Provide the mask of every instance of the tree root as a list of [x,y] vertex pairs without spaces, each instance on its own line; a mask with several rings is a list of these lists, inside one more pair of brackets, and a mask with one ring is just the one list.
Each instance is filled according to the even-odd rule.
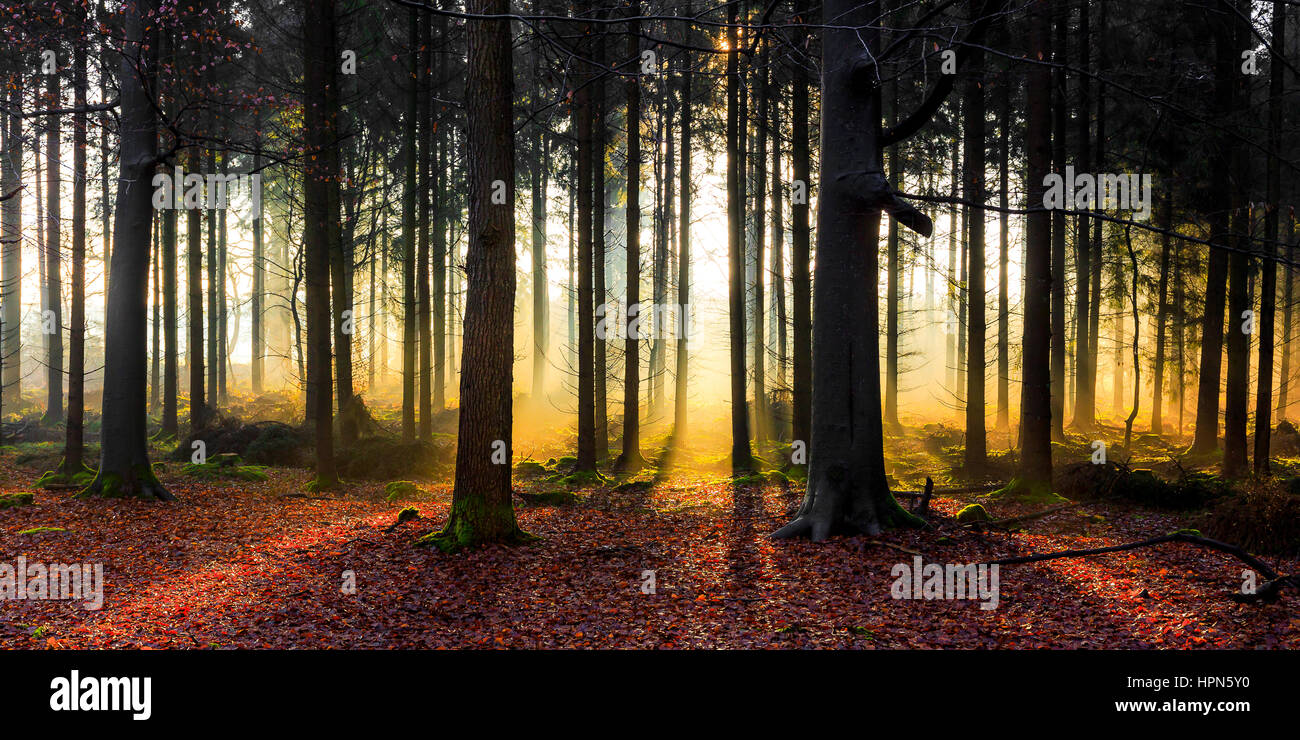
[[1080,550],[1069,550],[990,561],[987,565],[1008,565],[1044,561],[1056,559],[1088,556],[1137,549],[1172,542],[1182,542],[1207,548],[1233,556],[1261,574],[1267,580],[1251,593],[1234,593],[1229,596],[1239,602],[1263,601],[1272,602],[1277,599],[1282,588],[1288,585],[1300,588],[1300,574],[1280,575],[1270,566],[1237,546],[1183,532],[1175,532],[1170,534],[1131,543],[1100,548]]

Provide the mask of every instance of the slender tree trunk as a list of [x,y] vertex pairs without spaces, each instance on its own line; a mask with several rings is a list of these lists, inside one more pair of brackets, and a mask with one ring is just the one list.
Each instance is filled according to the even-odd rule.
[[[62,169],[60,116],[49,116],[47,122],[46,147],[46,166],[47,190],[45,255],[47,264],[46,271],[47,317],[50,330],[47,361],[47,406],[42,422],[48,425],[57,425],[65,421],[63,401],[64,362],[61,261],[61,175]],[[47,93],[51,106],[60,107],[60,94],[59,75],[48,76]],[[146,231],[146,256],[148,235]]]
[[739,36],[736,26],[738,22],[737,3],[729,5],[728,51],[726,64],[727,104],[727,147],[728,169],[726,178],[728,206],[729,234],[728,246],[729,262],[730,375],[731,397],[732,465],[734,470],[740,471],[752,469],[746,396],[745,340],[744,239],[743,198],[741,192],[741,181],[745,175],[740,142],[740,130],[744,125],[740,105],[738,58]]
[[153,243],[151,254],[151,263],[153,272],[152,285],[152,329],[150,334],[151,348],[151,374],[149,408],[151,413],[157,411],[160,404],[161,392],[161,289],[160,281],[161,225],[162,218],[156,213],[152,223]]
[[[1163,388],[1168,307],[1167,303],[1168,279],[1171,268],[1171,236],[1167,233],[1162,235],[1160,265],[1160,274],[1158,279],[1155,348],[1155,356],[1153,370],[1153,388],[1151,433],[1158,435],[1163,434]],[[1167,231],[1172,229],[1172,196],[1167,194],[1163,205],[1161,223],[1162,228]]]
[[[77,112],[73,120],[73,184],[71,266],[72,293],[70,302],[68,402],[63,473],[69,477],[84,470],[84,437],[85,324],[86,187],[87,173],[87,121],[85,112]],[[87,73],[86,44],[81,37],[86,27],[86,9],[79,5],[73,9],[79,36],[74,40],[73,51],[74,109],[83,110],[87,101]],[[149,253],[146,252],[143,280],[147,298]],[[157,355],[155,338],[154,362],[155,389],[157,376]]]
[[[1266,180],[1268,204],[1266,210],[1262,261],[1260,319],[1259,323],[1258,378],[1253,460],[1255,473],[1268,473],[1272,423],[1271,419],[1275,340],[1276,265],[1280,232],[1279,219],[1281,191],[1279,151],[1281,140],[1284,70],[1282,63],[1275,61],[1271,63],[1267,169]],[[1272,10],[1271,48],[1285,49],[1287,5],[1275,0]]]
[[[627,110],[626,114],[628,175],[626,215],[626,282],[624,408],[622,450],[614,468],[622,473],[640,470],[644,464],[640,451],[640,326],[642,322],[640,298],[640,238],[641,144],[640,139],[641,105],[640,76],[632,73],[626,81]],[[628,25],[627,57],[634,60],[640,57],[639,21],[631,20]],[[640,13],[639,0],[632,0],[628,8],[629,17],[636,18]],[[744,404],[742,375],[742,415]]]
[[1000,106],[999,132],[1000,136],[999,167],[999,278],[998,313],[998,376],[997,429],[1005,432],[1009,430],[1010,365],[1009,349],[1009,325],[1010,315],[1009,292],[1009,251],[1010,247],[1008,211],[1009,207],[1009,176],[1010,168],[1009,155],[1011,131],[1011,82],[1005,79],[998,87]]
[[[900,426],[898,412],[899,356],[899,289],[900,267],[899,226],[891,217],[888,224],[887,247],[886,336],[886,363],[884,409],[884,425],[897,432]],[[900,145],[893,148],[888,155],[888,175],[891,187],[899,188],[901,173],[900,160],[904,148]],[[899,113],[899,86],[896,80],[891,86],[891,94],[889,110],[890,124],[896,123]]]
[[592,281],[593,265],[593,201],[594,189],[592,183],[593,162],[592,139],[593,112],[591,87],[585,84],[589,76],[582,74],[574,82],[573,100],[574,126],[576,133],[576,170],[577,250],[578,276],[577,280],[578,348],[578,444],[576,470],[581,471],[596,471],[598,437],[595,380],[598,371],[604,372],[594,366],[594,353],[597,334],[604,335],[603,324],[600,333],[595,329],[595,311]]
[[432,17],[427,13],[422,13],[419,22],[420,43],[417,56],[418,74],[415,82],[418,93],[416,124],[418,128],[417,195],[417,266],[418,356],[418,437],[423,440],[432,439],[432,339],[430,243],[431,165],[433,158],[433,121],[431,117],[432,41]]
[[[1051,343],[1050,356],[1051,432],[1053,440],[1064,440],[1064,417],[1066,338],[1065,312],[1066,278],[1066,220],[1064,212],[1058,209],[1052,213],[1051,234],[1052,238],[1051,293]],[[1062,174],[1066,165],[1066,143],[1068,116],[1065,67],[1069,62],[1067,42],[1069,21],[1068,3],[1056,2],[1053,7],[1055,37],[1053,56],[1056,63],[1053,84],[1052,158],[1055,170]]]
[[[803,64],[794,64],[792,87],[792,174],[794,178],[792,196],[791,273],[792,307],[792,440],[806,447],[811,443],[812,374],[811,257],[810,205],[812,196],[811,165],[809,138],[809,74]],[[806,24],[814,22],[811,0],[797,0],[797,17]],[[796,40],[801,47],[809,40],[807,31],[800,28],[796,33]]]
[[[207,419],[205,392],[202,264],[201,227],[202,212],[195,208],[190,208],[186,211],[187,227],[187,308],[189,315],[189,329],[187,344],[189,372],[190,416],[191,433],[204,427]],[[197,172],[198,155],[196,150],[192,148],[187,151],[187,171],[191,173]]]
[[[690,291],[691,267],[690,246],[692,155],[692,106],[691,102],[693,62],[689,50],[683,49],[680,83],[681,119],[680,125],[681,143],[681,156],[679,193],[678,264],[677,298],[679,314],[675,374],[673,440],[679,446],[686,439],[688,418],[689,334],[691,323]],[[688,44],[692,38],[692,27],[688,23],[683,34]],[[688,18],[692,10],[692,0],[687,0],[685,13]]]
[[9,196],[0,206],[0,237],[3,241],[1,262],[0,297],[3,303],[3,329],[0,333],[0,376],[3,380],[3,406],[14,409],[21,403],[22,363],[21,321],[22,253],[22,215],[23,211],[22,184],[22,119],[20,115],[22,95],[22,75],[14,74],[7,100],[10,113],[0,120],[0,124],[6,127],[3,161],[0,165],[0,191]]
[[1287,233],[1285,244],[1286,265],[1283,274],[1284,286],[1283,293],[1284,313],[1281,349],[1281,363],[1279,375],[1279,387],[1276,413],[1279,421],[1287,420],[1289,404],[1288,392],[1290,387],[1292,346],[1294,335],[1293,322],[1294,278],[1292,266],[1295,262],[1294,215],[1291,209],[1287,209],[1286,221]]
[[402,416],[403,439],[410,441],[416,438],[416,368],[417,346],[416,239],[417,169],[418,155],[416,134],[418,125],[419,75],[419,58],[415,50],[419,49],[419,19],[417,10],[411,8],[409,12],[408,33],[408,44],[412,52],[410,77],[406,100],[406,116],[402,123],[405,160],[405,179],[403,195],[402,241],[403,245],[403,337],[402,380],[403,395]]
[[[965,66],[970,75],[966,82],[963,106],[964,116],[964,199],[973,204],[968,218],[968,355],[966,399],[966,437],[964,462],[967,472],[981,471],[986,464],[985,391],[986,326],[985,317],[985,213],[983,207],[985,196],[985,141],[984,52],[976,46],[971,51]],[[982,9],[982,2],[975,5]]]
[[[1089,335],[1090,300],[1097,300],[1089,292],[1092,267],[1091,263],[1092,247],[1090,243],[1091,224],[1087,216],[1077,216],[1075,254],[1075,298],[1074,403],[1072,427],[1075,431],[1088,432],[1095,428],[1095,401],[1090,380],[1093,374],[1091,343],[1096,339]],[[1078,144],[1076,166],[1080,172],[1090,172],[1092,147],[1090,118],[1091,106],[1091,81],[1087,74],[1079,75],[1078,132]],[[1083,2],[1080,6],[1079,39],[1080,56],[1079,64],[1082,71],[1090,70],[1090,43],[1089,2]]]
[[[591,117],[591,193],[589,205],[591,224],[591,281],[592,305],[604,315],[604,306],[608,306],[607,276],[608,268],[606,242],[608,231],[606,200],[606,150],[608,142],[607,107],[607,87],[604,73],[598,75],[590,86]],[[593,369],[595,461],[607,460],[609,456],[608,379],[608,343],[604,332],[596,332],[593,343],[594,352]],[[594,57],[599,65],[604,65],[606,58],[606,35],[602,27],[595,29]]]

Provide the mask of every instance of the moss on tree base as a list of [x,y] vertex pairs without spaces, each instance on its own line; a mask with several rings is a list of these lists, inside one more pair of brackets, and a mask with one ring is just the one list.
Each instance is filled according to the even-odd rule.
[[480,500],[454,502],[450,519],[442,530],[425,535],[414,542],[418,546],[435,547],[445,553],[453,553],[489,544],[497,544],[509,546],[524,545],[539,541],[541,538],[527,533],[520,529],[515,520],[513,509],[509,503],[498,509],[491,508]]
[[1069,500],[1053,492],[1050,483],[1040,482],[1030,482],[1018,477],[1008,482],[1007,486],[989,493],[989,499],[1013,499],[1018,502],[1040,504],[1051,504],[1068,503]]
[[101,469],[94,479],[87,487],[75,495],[79,499],[102,498],[135,498],[149,500],[174,501],[175,497],[160,483],[154,474],[151,464],[145,463],[133,466],[127,475]]

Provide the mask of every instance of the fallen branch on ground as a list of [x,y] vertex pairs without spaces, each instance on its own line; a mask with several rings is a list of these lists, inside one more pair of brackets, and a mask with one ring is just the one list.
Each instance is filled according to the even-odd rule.
[[1137,549],[1172,542],[1182,542],[1208,548],[1233,556],[1261,574],[1266,579],[1265,583],[1256,588],[1253,593],[1235,593],[1231,595],[1234,600],[1244,602],[1258,599],[1270,602],[1276,600],[1281,589],[1287,585],[1300,587],[1300,579],[1295,575],[1280,575],[1270,566],[1237,546],[1183,532],[1175,532],[1170,534],[1132,543],[1084,550],[1071,550],[1002,559],[985,563],[989,565],[1008,565],[1044,561],[1056,559],[1088,556]]

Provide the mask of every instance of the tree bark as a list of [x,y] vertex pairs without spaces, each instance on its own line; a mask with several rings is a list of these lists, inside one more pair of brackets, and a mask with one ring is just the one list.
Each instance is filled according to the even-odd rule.
[[[965,67],[968,72],[963,105],[964,115],[964,199],[972,204],[968,221],[968,338],[966,404],[966,439],[963,464],[968,473],[980,471],[985,467],[987,453],[985,419],[985,351],[986,347],[985,296],[985,212],[982,206],[985,198],[985,146],[984,51],[977,46],[971,50]],[[979,1],[976,6],[982,14],[984,3]]]
[[[641,148],[640,143],[641,95],[639,74],[632,73],[626,81],[627,111],[626,115],[627,147],[626,259],[625,360],[622,450],[614,468],[621,472],[632,472],[645,466],[640,450],[640,326],[643,319],[640,315],[640,232]],[[639,21],[630,20],[628,26],[627,57],[640,61]],[[639,0],[632,0],[628,9],[629,17],[636,18],[640,13]],[[744,404],[742,379],[742,409]]]
[[153,215],[151,187],[126,187],[151,181],[157,162],[157,125],[155,101],[151,99],[154,90],[158,27],[152,20],[158,9],[158,0],[141,0],[123,7],[123,44],[120,83],[120,175],[116,201],[110,287],[107,306],[100,466],[95,478],[79,496],[132,497],[174,500],[173,496],[157,481],[148,458],[147,399],[147,304],[150,234]]
[[334,488],[339,483],[335,467],[332,408],[334,399],[331,360],[331,309],[330,292],[332,232],[338,223],[337,160],[326,151],[338,145],[335,34],[335,0],[303,0],[304,134],[306,149],[316,155],[306,159],[304,179],[304,262],[307,323],[307,383],[314,391],[312,399],[316,461],[315,490]]
[[[822,114],[821,137],[823,149],[838,156],[821,158],[814,322],[813,426],[808,488],[795,520],[772,535],[779,538],[807,535],[817,542],[836,532],[878,533],[884,527],[920,523],[897,504],[889,490],[884,467],[879,348],[878,246],[881,208],[927,237],[933,227],[929,219],[899,201],[885,177],[880,132],[881,123],[880,90],[874,84],[876,72],[871,54],[878,47],[879,31],[871,26],[879,11],[879,3],[854,0],[830,0],[823,5],[826,17],[835,19],[835,25],[823,30]],[[858,327],[846,335],[845,326]]]
[[[465,306],[458,443],[451,515],[443,530],[420,540],[447,551],[489,543],[513,543],[528,539],[517,526],[512,503],[510,458],[513,344],[513,314],[516,284],[514,204],[514,149],[512,125],[512,90],[513,80],[510,21],[502,19],[472,19],[467,21],[468,47],[467,99],[476,103],[467,107],[469,221],[466,263],[467,295]],[[509,0],[468,0],[467,12],[478,15],[503,15],[509,12]],[[505,203],[491,200],[500,183],[506,187]],[[506,464],[497,464],[493,456],[504,453]]]

